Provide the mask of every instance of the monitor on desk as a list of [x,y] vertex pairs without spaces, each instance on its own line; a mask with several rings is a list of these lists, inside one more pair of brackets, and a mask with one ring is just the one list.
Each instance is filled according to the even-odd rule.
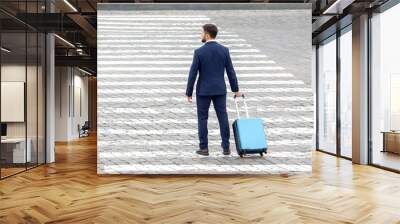
[[1,137],[6,137],[7,135],[7,124],[5,123],[1,123]]

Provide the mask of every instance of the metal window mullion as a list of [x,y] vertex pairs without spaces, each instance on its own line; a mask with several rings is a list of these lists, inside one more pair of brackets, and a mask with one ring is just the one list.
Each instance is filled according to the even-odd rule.
[[[36,55],[37,59],[36,64],[36,166],[40,165],[39,164],[39,82],[39,68],[39,34],[40,33],[36,32]],[[38,6],[38,0],[36,5],[37,7],[36,11],[39,13]]]
[[[71,117],[71,70],[69,70],[68,77],[68,117]],[[67,67],[67,69],[69,68],[71,67]]]
[[341,33],[339,29],[338,29],[336,33],[336,152],[337,156],[341,157],[341,87],[341,67],[340,60],[341,62],[340,56],[341,52],[340,51],[340,39]]
[[372,55],[372,22],[371,24],[372,16],[372,11],[370,10],[368,11],[367,30],[367,48],[368,46],[367,52],[368,50],[367,57],[367,67],[368,65],[367,74],[367,85],[368,83],[367,92],[367,117],[368,121],[367,128],[368,153],[367,160],[367,164],[373,164],[373,156],[372,135],[372,95],[371,97],[372,91],[372,65],[371,61]]
[[[47,163],[47,144],[48,146],[47,139],[47,124],[48,126],[47,117],[47,82],[48,76],[47,78],[48,73],[47,64],[48,66],[47,59],[47,47],[48,39],[47,41],[48,35],[48,34],[46,31],[44,34],[44,59],[44,104],[44,123],[45,121],[44,128],[44,137],[43,135],[44,141],[44,156],[44,163]],[[46,0],[45,5],[45,13],[47,13],[47,0]],[[61,93],[61,89],[60,87],[60,91]],[[43,68],[42,71],[43,72]],[[42,74],[43,77],[43,73]]]
[[[25,130],[25,170],[27,170],[27,146],[28,148],[27,135],[28,130],[27,126],[28,122],[27,115],[27,90],[28,86],[27,85],[28,77],[27,73],[28,75],[28,28],[26,22],[25,25],[25,55],[25,85],[24,92],[25,90],[24,97],[25,95],[24,106],[24,110]],[[27,21],[27,1],[25,1],[25,21]]]
[[75,68],[73,67],[71,67],[72,71],[72,77],[71,75],[72,81],[71,79],[72,83],[71,91],[72,97],[72,101],[71,99],[72,105],[72,117],[75,118]]
[[316,138],[315,145],[316,149],[319,149],[319,44],[317,44],[316,47],[316,75],[315,79],[316,97],[315,101],[316,105],[316,119],[315,124],[316,122],[316,128],[315,133],[316,131],[315,138]]
[[[2,124],[1,119],[1,89],[2,71],[1,73],[2,63],[2,53],[0,50],[0,124]],[[0,140],[0,179],[2,179],[2,162],[1,157],[2,159],[1,154],[2,150],[1,143],[1,138]],[[0,48],[2,45],[2,34],[1,29],[2,31],[1,27],[2,29],[2,23],[0,23]]]

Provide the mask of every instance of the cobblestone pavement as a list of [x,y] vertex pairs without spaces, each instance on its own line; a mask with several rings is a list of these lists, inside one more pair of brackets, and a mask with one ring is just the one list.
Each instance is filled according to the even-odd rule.
[[[229,11],[103,11],[99,10],[98,15],[98,173],[103,174],[278,174],[311,171],[311,146],[313,127],[313,98],[310,84],[311,48],[307,23],[311,20],[306,10],[247,11],[243,10]],[[210,107],[209,130],[209,140],[210,156],[205,158],[194,153],[198,146],[196,106],[186,102],[185,91],[188,73],[194,49],[201,46],[200,40],[201,26],[205,23],[216,23],[220,29],[218,41],[229,48],[237,74],[241,91],[246,94],[250,116],[263,118],[269,145],[267,156],[251,155],[240,159],[235,150],[232,129],[231,133],[232,156],[222,156],[217,118],[214,109]],[[230,124],[237,117],[233,99],[229,92],[228,107]],[[298,27],[290,30],[283,36],[285,29],[292,29],[294,21],[298,26],[304,25],[304,29]],[[280,28],[276,27],[276,22],[280,22]],[[242,116],[245,110],[241,109]]]

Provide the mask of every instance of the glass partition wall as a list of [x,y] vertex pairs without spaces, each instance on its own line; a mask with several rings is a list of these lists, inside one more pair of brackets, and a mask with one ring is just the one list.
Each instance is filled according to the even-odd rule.
[[317,51],[318,57],[318,128],[318,149],[331,153],[336,153],[336,105],[336,80],[337,76],[336,71],[336,36],[334,35],[320,44]]
[[316,130],[317,142],[316,146],[317,150],[340,156],[349,159],[352,157],[352,150],[351,146],[352,138],[352,70],[352,43],[351,24],[318,44],[317,49],[316,63],[317,79],[317,128]]
[[400,20],[400,3],[385,11],[373,15],[371,19],[371,36],[372,41],[371,46],[371,56],[372,60],[370,108],[370,137],[372,142],[370,152],[370,162],[374,165],[393,170],[400,171],[400,65],[399,61],[400,43],[400,33],[398,30],[398,23]]
[[[4,178],[37,166],[41,164],[45,163],[45,74],[45,34],[40,32],[29,26],[23,23],[15,21],[10,15],[0,12],[0,45],[1,49],[0,64],[0,88],[1,92],[0,103],[1,138],[0,145],[0,179]],[[29,2],[21,1],[17,5],[26,12],[37,12],[42,9],[39,4],[40,1]],[[11,20],[12,25],[9,25]]]
[[339,56],[340,80],[340,143],[340,155],[347,158],[352,158],[352,38],[351,25],[341,31],[340,42]]
[[1,178],[26,170],[26,163],[31,161],[28,159],[30,151],[26,154],[28,145],[26,143],[25,95],[26,93],[26,57],[26,32],[19,32],[7,33],[1,32],[1,45],[2,49],[1,56],[1,87],[1,104],[0,108],[1,112],[1,142],[0,146],[1,154]]
[[[400,34],[397,27],[400,20],[400,4],[390,1],[375,9],[369,19],[368,34],[369,44],[368,49],[369,53],[368,84],[368,94],[369,102],[368,109],[369,125],[368,164],[391,170],[400,173],[400,65],[399,61],[400,43]],[[352,27],[350,25],[318,44],[316,60],[317,113],[316,148],[321,151],[350,159],[352,158]]]

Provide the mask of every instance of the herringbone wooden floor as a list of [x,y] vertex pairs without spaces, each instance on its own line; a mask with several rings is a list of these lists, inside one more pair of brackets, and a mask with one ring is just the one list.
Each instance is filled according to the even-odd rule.
[[10,178],[0,181],[0,223],[153,223],[303,223],[400,223],[400,175],[371,167],[352,165],[349,161],[315,152],[313,162],[313,173],[293,176],[100,176],[96,175],[96,139],[91,137],[80,141],[57,145],[57,163],[40,167]]

